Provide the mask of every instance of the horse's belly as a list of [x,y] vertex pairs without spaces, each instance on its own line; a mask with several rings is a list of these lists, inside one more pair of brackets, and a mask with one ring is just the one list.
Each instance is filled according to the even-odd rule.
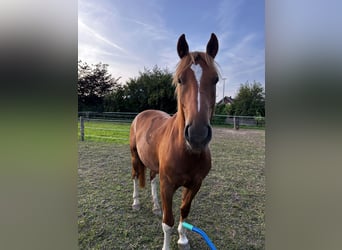
[[156,153],[150,145],[147,145],[147,143],[142,143],[139,145],[137,145],[137,148],[140,160],[142,161],[145,166],[152,170],[156,172],[159,172],[159,161]]
[[148,110],[139,114],[135,119],[135,129],[136,145],[139,157],[145,166],[156,172],[159,172],[159,168],[158,149],[158,145],[164,131],[165,122],[171,117],[164,112],[160,111],[152,110]]

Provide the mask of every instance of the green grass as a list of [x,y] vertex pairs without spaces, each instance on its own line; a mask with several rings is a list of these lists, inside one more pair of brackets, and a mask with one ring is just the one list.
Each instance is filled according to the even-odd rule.
[[[111,142],[121,144],[129,144],[129,137],[130,123],[119,123],[99,121],[84,121],[84,133],[86,141],[94,141]],[[80,123],[78,123],[78,137],[80,140]]]
[[[111,142],[119,144],[125,144],[125,145],[129,144],[129,135],[130,123],[120,123],[100,121],[95,121],[85,121],[84,124],[85,130],[84,128],[85,140],[88,141]],[[264,130],[264,127],[256,127],[240,126],[240,129],[255,129]],[[233,128],[233,125],[214,125],[214,127],[221,128]],[[80,135],[80,123],[78,123],[78,139],[80,140],[81,136]]]
[[[265,130],[247,130],[241,129],[237,131],[225,128],[214,128],[212,141],[210,146],[212,153],[213,168],[205,179],[199,192],[193,201],[191,211],[187,220],[190,223],[204,230],[209,236],[218,249],[265,249],[265,243],[265,140]],[[79,243],[80,249],[161,249],[163,242],[163,234],[161,226],[161,217],[155,216],[152,212],[151,192],[147,181],[146,188],[140,190],[142,209],[136,213],[131,209],[133,185],[131,178],[131,167],[129,146],[127,144],[92,141],[88,141],[79,142],[78,217]],[[176,228],[178,224],[181,193],[180,189],[174,194],[173,205],[176,225],[173,229],[171,244],[171,249],[177,249],[178,234]],[[188,231],[188,236],[192,249],[209,249],[200,236]]]

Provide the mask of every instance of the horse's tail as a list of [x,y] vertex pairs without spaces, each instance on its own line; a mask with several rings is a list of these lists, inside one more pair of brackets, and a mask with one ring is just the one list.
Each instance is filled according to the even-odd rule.
[[138,177],[139,181],[139,186],[142,188],[146,187],[145,186],[145,168],[146,168],[142,162],[137,151],[136,142],[135,132],[136,130],[136,117],[131,124],[130,133],[130,146],[132,158],[132,166],[133,164],[132,173],[132,178]]
[[142,188],[146,187],[145,186],[145,170],[146,168],[141,161],[136,151],[134,150],[132,150],[132,166],[133,164],[132,171],[132,178],[138,178],[139,180],[139,186]]

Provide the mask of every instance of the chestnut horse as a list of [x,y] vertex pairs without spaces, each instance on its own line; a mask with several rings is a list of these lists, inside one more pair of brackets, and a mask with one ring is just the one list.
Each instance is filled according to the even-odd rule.
[[163,250],[170,249],[170,239],[171,229],[174,224],[174,218],[172,210],[172,204],[173,194],[179,187],[183,187],[180,222],[178,228],[179,236],[178,245],[183,248],[189,248],[189,243],[181,223],[189,214],[192,200],[200,188],[202,182],[211,168],[211,156],[208,144],[212,137],[212,130],[210,123],[214,110],[216,95],[216,84],[219,79],[214,59],[218,51],[218,41],[216,35],[212,33],[205,52],[190,52],[184,33],[178,40],[177,49],[180,60],[173,78],[173,82],[176,86],[176,91],[178,100],[177,113],[172,116],[157,110],[147,110],[138,114],[132,123],[130,130],[130,146],[132,158],[132,176],[134,185],[133,200],[132,208],[138,210],[140,206],[138,195],[138,180],[140,187],[145,187],[145,167],[150,169],[151,184],[153,203],[153,211],[156,215],[161,213],[157,195],[156,177],[159,173],[161,199],[162,203],[162,228],[164,232]]

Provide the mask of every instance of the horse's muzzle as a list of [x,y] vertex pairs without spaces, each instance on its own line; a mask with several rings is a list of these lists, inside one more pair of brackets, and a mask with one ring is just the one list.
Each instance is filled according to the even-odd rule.
[[210,125],[200,126],[194,126],[190,124],[185,126],[184,133],[185,139],[188,145],[193,151],[201,151],[207,146],[210,141],[212,137],[212,129]]

